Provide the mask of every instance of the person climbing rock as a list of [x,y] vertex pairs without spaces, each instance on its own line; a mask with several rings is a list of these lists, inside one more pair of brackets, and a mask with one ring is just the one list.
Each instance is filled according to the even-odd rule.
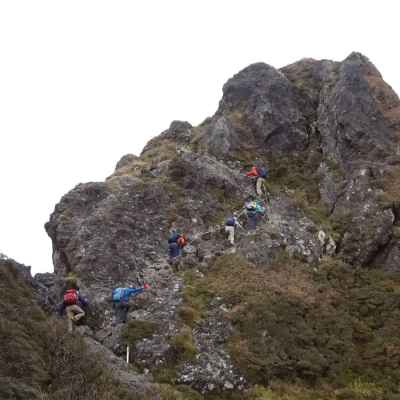
[[138,288],[131,287],[121,288],[123,287],[116,288],[112,290],[112,301],[114,312],[115,310],[113,321],[113,326],[122,323],[126,323],[129,310],[129,297],[142,293],[144,290],[149,288],[149,286],[146,282],[142,287],[136,287]]
[[252,200],[254,201],[250,201],[245,204],[245,208],[247,216],[247,226],[249,230],[253,230],[256,229],[259,220],[265,213],[265,209],[261,204],[260,202],[256,201]]
[[265,178],[267,177],[268,173],[267,169],[266,168],[262,166],[258,166],[254,165],[249,172],[245,173],[247,177],[252,177],[256,178],[255,189],[257,196],[262,196],[263,194],[263,185],[265,188]]
[[185,235],[180,233],[177,229],[173,229],[175,230],[170,231],[170,236],[168,240],[168,252],[170,260],[170,261],[174,261],[175,259],[181,255],[181,252],[184,247],[188,244],[188,241]]
[[74,288],[70,288],[66,290],[63,296],[63,301],[59,309],[59,313],[61,317],[64,313],[66,313],[68,324],[68,332],[73,333],[73,324],[79,321],[85,316],[85,312],[82,307],[84,307],[88,304],[86,300],[80,295],[78,286]]
[[235,236],[235,231],[237,226],[241,227],[236,214],[235,212],[233,215],[226,220],[225,225],[225,231],[228,235],[228,240],[231,245],[234,246]]

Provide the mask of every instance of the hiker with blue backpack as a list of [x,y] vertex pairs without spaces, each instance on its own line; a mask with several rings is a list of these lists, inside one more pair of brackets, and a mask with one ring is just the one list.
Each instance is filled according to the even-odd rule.
[[228,240],[231,245],[234,246],[235,234],[236,227],[241,227],[241,226],[238,220],[236,213],[235,213],[227,219],[225,223],[225,231],[228,235]]
[[259,201],[252,200],[247,202],[246,201],[245,208],[247,216],[247,226],[249,230],[253,230],[256,229],[259,220],[261,216],[265,215],[265,207],[263,207]]
[[113,324],[114,325],[121,323],[126,323],[129,310],[129,298],[138,294],[142,293],[144,290],[149,288],[149,284],[145,283],[142,287],[133,288],[135,287],[120,287],[112,289],[112,299],[113,307],[115,314]]
[[252,177],[256,178],[255,188],[257,196],[262,196],[263,194],[263,186],[265,189],[265,179],[268,175],[268,173],[267,169],[263,166],[258,166],[254,165],[249,172],[245,173],[247,177]]

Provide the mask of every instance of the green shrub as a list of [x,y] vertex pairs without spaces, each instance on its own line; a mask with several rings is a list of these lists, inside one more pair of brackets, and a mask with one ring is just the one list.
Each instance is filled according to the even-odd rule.
[[183,326],[179,334],[173,337],[171,341],[171,347],[173,354],[174,358],[179,362],[189,360],[194,358],[197,352],[197,350],[193,339],[191,327]]
[[199,321],[201,317],[199,311],[192,307],[183,305],[178,310],[178,314],[180,319],[187,325],[191,327],[195,324],[195,322]]
[[122,338],[124,343],[132,345],[137,341],[151,336],[156,332],[158,328],[158,324],[154,322],[145,320],[130,320],[124,327],[121,333]]

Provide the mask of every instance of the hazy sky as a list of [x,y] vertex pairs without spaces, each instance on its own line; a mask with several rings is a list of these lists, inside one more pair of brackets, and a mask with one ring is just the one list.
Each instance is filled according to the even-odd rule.
[[399,22],[399,1],[316,1],[308,0],[278,1],[168,0],[116,1],[0,0],[0,122],[1,144],[0,169],[0,251],[19,261],[33,266],[33,272],[52,270],[51,245],[43,226],[61,196],[80,182],[102,180],[112,172],[117,161],[126,153],[139,153],[148,139],[166,129],[172,120],[179,119],[197,124],[216,110],[223,83],[236,72],[253,62],[262,61],[280,67],[306,57],[342,60],[353,50],[360,51],[369,57],[396,91],[400,92]]

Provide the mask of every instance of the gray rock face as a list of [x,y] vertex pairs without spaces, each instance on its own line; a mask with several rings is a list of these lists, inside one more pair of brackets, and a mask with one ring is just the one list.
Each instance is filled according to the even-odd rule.
[[[138,280],[150,281],[151,292],[133,301],[132,318],[156,322],[165,329],[138,343],[133,351],[139,365],[151,371],[168,362],[171,341],[180,329],[179,307],[183,302],[184,281],[166,261],[168,230],[174,222],[191,237],[191,247],[178,268],[198,270],[207,269],[210,261],[227,252],[236,251],[258,266],[267,266],[281,251],[315,266],[324,255],[341,258],[352,265],[376,265],[389,270],[398,270],[400,253],[395,233],[398,221],[396,195],[392,189],[397,183],[398,146],[400,130],[400,101],[369,60],[356,52],[340,63],[307,59],[278,70],[262,63],[249,66],[230,79],[223,88],[223,96],[216,114],[197,128],[186,122],[174,121],[166,131],[148,143],[139,159],[131,155],[122,157],[115,173],[105,182],[80,184],[61,199],[45,228],[53,242],[56,285],[68,271],[77,273],[82,288],[95,306],[94,336],[98,342],[118,353],[120,345],[119,328],[110,327],[111,317],[110,291],[115,286],[136,285]],[[225,218],[233,211],[240,210],[248,196],[255,193],[252,184],[244,175],[241,160],[258,158],[290,173],[290,161],[316,159],[303,173],[305,182],[312,176],[318,180],[315,194],[306,185],[302,191],[320,199],[319,205],[327,207],[328,215],[323,224],[311,217],[309,211],[298,198],[298,188],[280,187],[277,178],[266,215],[254,232],[238,231],[236,249],[229,249],[221,230]],[[198,356],[180,367],[177,379],[201,390],[242,388],[246,384],[223,348],[231,331],[218,306],[214,305],[208,316],[192,334]],[[272,180],[277,171],[271,170]]]
[[302,151],[307,147],[308,137],[307,126],[305,117],[301,110],[301,96],[294,86],[283,73],[264,63],[257,63],[244,69],[228,81],[223,88],[223,97],[205,140],[208,144],[210,151],[216,155],[226,154],[229,149],[237,150],[242,146],[246,147],[250,144],[269,151],[285,152]]

